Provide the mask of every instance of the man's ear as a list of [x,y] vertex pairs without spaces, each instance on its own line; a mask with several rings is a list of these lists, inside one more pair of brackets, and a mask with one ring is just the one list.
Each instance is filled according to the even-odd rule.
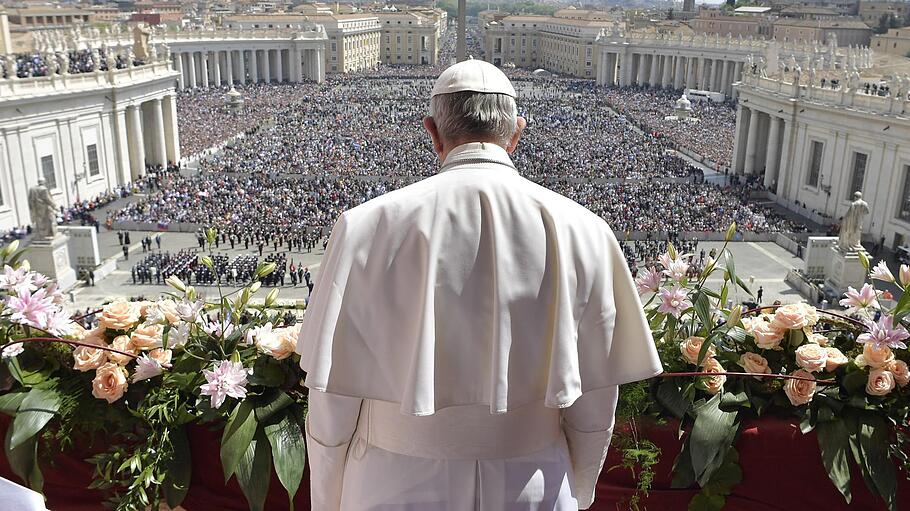
[[526,120],[523,117],[519,116],[517,118],[517,128],[511,139],[506,147],[507,153],[512,154],[515,150],[517,148],[518,142],[523,131],[527,124]]
[[423,118],[423,124],[431,138],[434,149],[439,156],[443,153],[443,144],[437,127],[434,120],[430,115]]

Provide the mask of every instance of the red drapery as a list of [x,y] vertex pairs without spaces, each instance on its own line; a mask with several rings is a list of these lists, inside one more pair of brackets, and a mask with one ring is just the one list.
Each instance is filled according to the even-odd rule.
[[[859,474],[854,471],[852,490],[855,502],[848,506],[829,480],[822,465],[815,435],[802,435],[796,422],[775,419],[763,419],[746,423],[738,445],[744,480],[728,499],[727,509],[733,511],[821,510],[830,511],[885,511],[885,505],[869,493]],[[234,478],[224,485],[219,454],[220,431],[211,431],[202,427],[191,427],[188,431],[194,467],[190,491],[182,506],[189,511],[247,511],[248,507]],[[86,490],[92,476],[92,467],[83,461],[88,451],[58,457],[52,466],[43,465],[48,506],[52,511],[97,511],[102,497],[99,492]],[[665,511],[684,511],[696,490],[676,490],[670,488],[670,471],[681,444],[676,438],[676,425],[646,426],[642,432],[662,449],[661,461],[656,468],[656,479],[650,495],[642,501],[649,509]],[[628,498],[634,493],[635,482],[628,470],[608,468],[619,464],[620,454],[614,450],[609,455],[597,488],[597,497],[592,510],[601,511],[628,510]],[[273,473],[266,508],[271,511],[285,510],[289,508],[286,494]],[[309,510],[309,489],[306,474],[295,501],[295,510]],[[899,502],[910,509],[910,484],[903,473],[899,473]],[[12,474],[4,456],[0,461],[0,476],[21,482]],[[10,419],[0,415],[0,434],[4,433]]]

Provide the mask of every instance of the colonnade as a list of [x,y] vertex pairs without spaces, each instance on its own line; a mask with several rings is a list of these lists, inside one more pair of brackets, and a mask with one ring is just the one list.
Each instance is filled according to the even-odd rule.
[[791,138],[792,122],[780,113],[773,114],[740,103],[738,107],[735,136],[734,140],[733,173],[749,175],[763,174],[763,186],[776,191],[780,182],[780,170],[786,158],[787,146],[786,142]]
[[180,152],[176,105],[176,97],[173,92],[162,97],[134,103],[115,111],[117,126],[118,146],[121,152],[121,160],[129,169],[129,177],[123,176],[123,182],[131,182],[146,174],[146,165],[160,165],[164,167],[180,160]]
[[187,51],[181,51],[178,47],[172,54],[174,69],[178,71],[178,89],[201,87],[205,88],[224,85],[243,84],[265,82],[302,82],[306,80],[320,82],[324,80],[325,72],[325,63],[324,48],[300,48],[293,46],[289,48],[239,49]]
[[725,57],[695,56],[624,51],[614,52],[604,49],[601,54],[596,78],[598,84],[626,86],[636,85],[640,86],[681,89],[685,88],[717,92],[735,98],[736,92],[732,85],[741,79],[744,62]]

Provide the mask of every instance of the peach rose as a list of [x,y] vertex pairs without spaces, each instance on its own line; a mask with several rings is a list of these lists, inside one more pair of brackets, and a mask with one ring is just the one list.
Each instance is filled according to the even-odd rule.
[[882,368],[891,363],[895,358],[893,353],[888,346],[883,346],[879,347],[872,343],[865,343],[863,349],[863,353],[856,358],[856,362],[857,366],[862,367],[868,366],[875,369]]
[[808,326],[812,326],[817,322],[818,318],[817,312],[815,308],[803,303],[783,305],[775,311],[771,324],[773,329],[780,331],[801,329]]
[[[727,378],[725,375],[716,375],[702,380],[706,391],[711,394],[716,394],[722,390]],[[726,371],[720,363],[715,358],[707,358],[704,363],[702,368],[704,372],[713,373],[722,373]]]
[[[697,364],[699,354],[705,340],[703,337],[692,336],[680,343],[680,349],[682,358],[691,364]],[[708,348],[703,365],[707,359],[713,358],[715,355],[715,348],[712,346]]]
[[770,323],[759,317],[747,318],[742,319],[744,330],[754,337],[756,345],[762,349],[780,349],[780,343],[783,338],[783,332],[772,328]]
[[80,342],[96,345],[106,345],[105,335],[104,332],[104,328],[99,326],[91,330],[84,331],[84,332],[79,338]]
[[140,315],[144,316],[148,314],[148,308],[155,305],[155,302],[150,301],[146,300],[140,301],[132,302],[134,306]]
[[131,340],[133,345],[140,350],[145,351],[161,347],[163,342],[163,326],[155,324],[151,325],[145,325],[138,328],[131,334]]
[[813,399],[817,386],[814,376],[802,368],[793,372],[791,376],[794,376],[811,379],[813,381],[790,379],[787,380],[784,386],[784,391],[793,406],[799,406],[808,403]]
[[260,350],[278,360],[284,359],[288,357],[296,351],[297,339],[299,335],[299,326],[289,328],[277,329],[257,340],[257,345]]
[[177,304],[173,299],[168,299],[157,302],[157,307],[167,322],[172,325],[175,324],[181,320],[177,312]]
[[170,365],[172,357],[172,351],[169,349],[157,348],[152,350],[148,352],[148,356],[163,366]]
[[828,355],[825,368],[827,372],[832,372],[842,366],[847,364],[849,360],[840,350],[834,347],[825,347]]
[[99,326],[107,329],[125,331],[135,326],[139,321],[139,310],[132,303],[120,300],[104,306],[98,320]]
[[816,344],[824,347],[828,345],[829,341],[825,335],[816,333],[813,333],[807,337],[807,342]]
[[817,372],[826,368],[828,352],[825,348],[817,344],[811,343],[806,343],[795,350],[795,359],[798,366],[810,372]]
[[890,393],[895,388],[895,379],[893,374],[888,370],[881,368],[871,369],[866,387],[866,391],[869,395],[878,396],[884,396]]
[[888,371],[892,373],[895,381],[900,387],[904,387],[910,383],[910,370],[907,363],[901,360],[894,360],[887,367]]
[[[746,372],[762,374],[770,374],[771,370],[768,365],[767,359],[755,353],[747,352],[740,357],[739,365],[744,368]],[[765,379],[757,376],[752,378],[754,378],[760,381]]]
[[78,346],[73,350],[74,364],[73,369],[84,372],[96,369],[108,361],[108,352],[102,349],[82,346]]
[[121,398],[125,392],[128,386],[127,377],[128,375],[125,369],[119,365],[110,362],[102,365],[96,371],[96,375],[92,383],[92,393],[94,397],[105,400],[109,403],[113,403]]
[[[133,345],[129,337],[125,335],[121,335],[114,338],[110,346],[112,348],[124,352],[138,355],[138,350]],[[130,362],[133,358],[118,353],[109,351],[107,354],[109,361],[119,364],[124,365]]]

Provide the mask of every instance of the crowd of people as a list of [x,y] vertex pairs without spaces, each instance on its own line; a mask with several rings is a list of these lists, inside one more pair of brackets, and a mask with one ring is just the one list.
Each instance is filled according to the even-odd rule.
[[717,164],[717,170],[729,169],[731,165],[736,119],[736,111],[732,102],[715,103],[709,100],[690,100],[692,110],[690,116],[696,120],[684,121],[667,118],[675,116],[674,110],[681,91],[634,87],[623,88],[601,88],[598,92],[604,96],[612,107],[659,140],[669,140],[674,147],[684,147]]
[[[126,54],[118,52],[114,48],[102,47],[94,49],[85,49],[43,54],[38,52],[16,54],[7,59],[0,59],[1,76],[6,79],[13,77],[22,79],[26,78],[48,76],[52,74],[75,74],[99,71],[106,71],[112,66],[117,69],[127,68],[130,57]],[[133,56],[133,65],[141,65],[144,63]]]

